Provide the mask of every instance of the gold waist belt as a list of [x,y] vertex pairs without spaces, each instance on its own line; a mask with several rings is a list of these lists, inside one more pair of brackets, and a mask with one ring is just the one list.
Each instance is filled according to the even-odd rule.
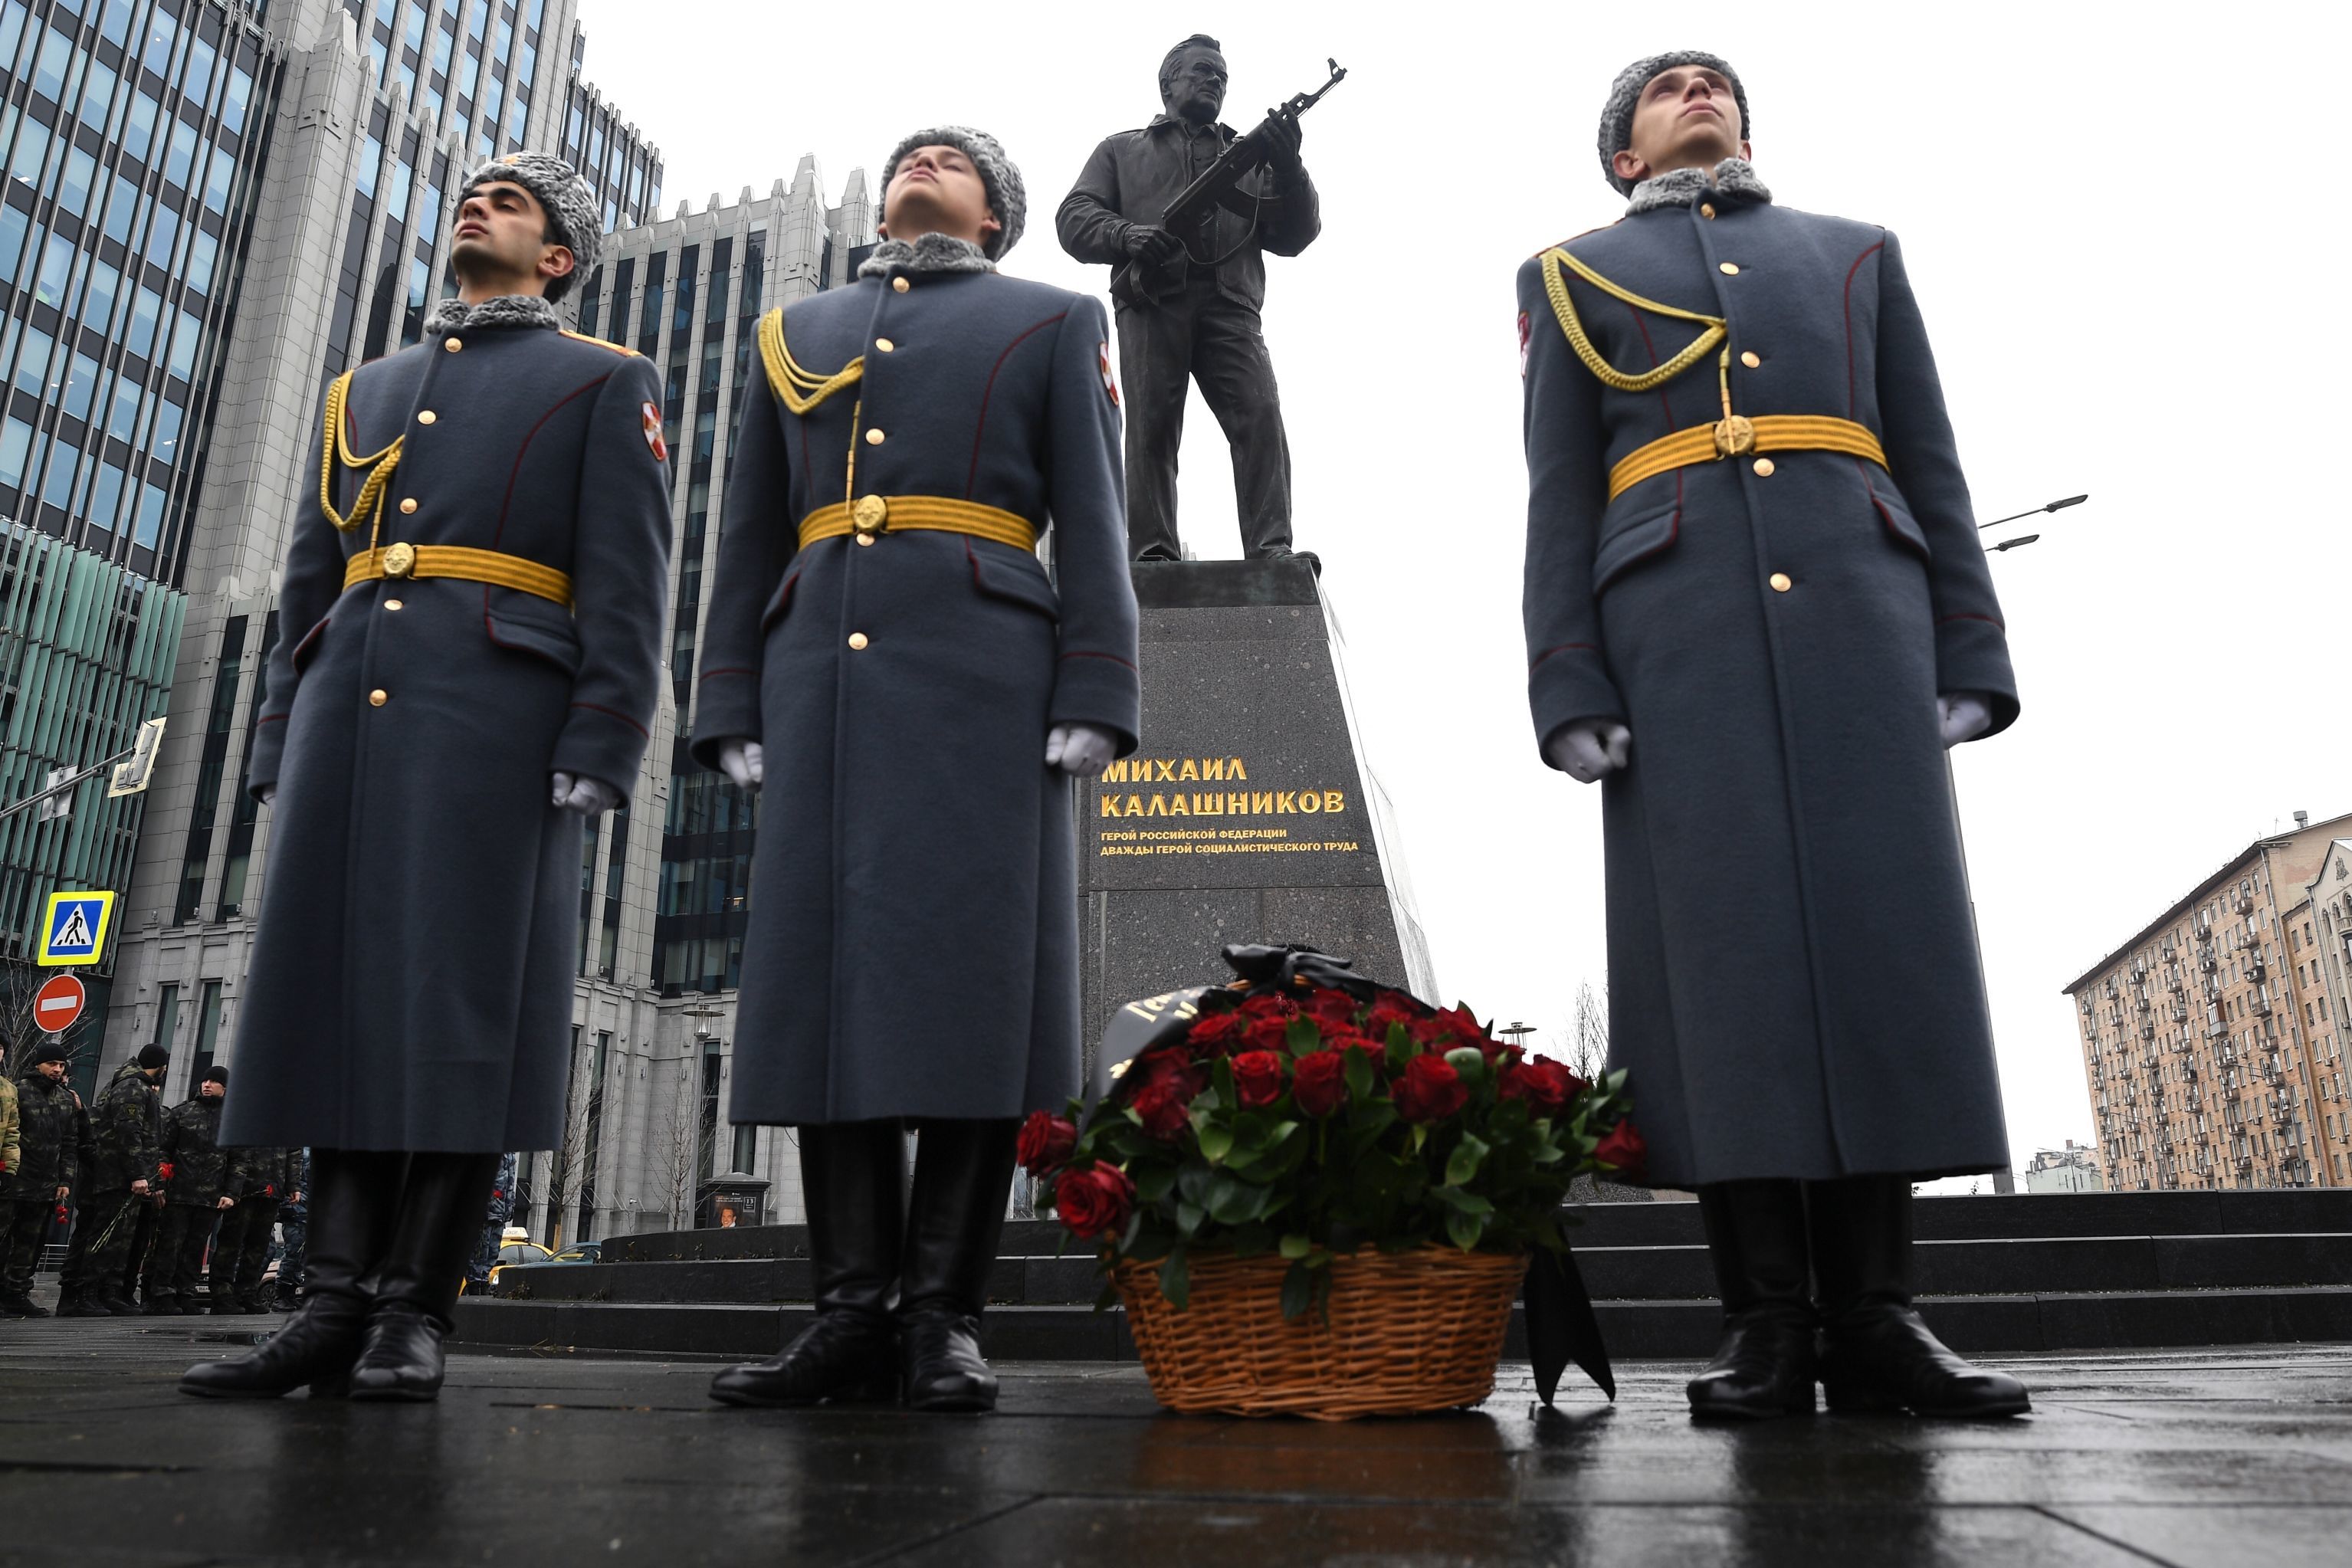
[[465,547],[400,544],[365,551],[348,559],[344,583],[346,590],[365,582],[386,578],[397,580],[438,578],[477,582],[530,594],[570,608],[572,603],[572,583],[566,573],[509,554]]
[[1799,450],[1825,450],[1863,458],[1886,468],[1886,458],[1879,441],[1869,429],[1854,422],[1829,416],[1765,416],[1751,419],[1734,416],[1711,426],[1695,426],[1643,446],[1618,462],[1611,470],[1609,494],[1612,500],[1642,481],[1676,468],[1735,456]]
[[1026,551],[1034,550],[1037,531],[1026,519],[1009,511],[974,502],[945,498],[917,496],[887,498],[871,494],[858,498],[855,503],[835,502],[810,513],[799,525],[798,542],[802,550],[821,540],[854,534],[860,544],[870,544],[877,536],[888,532],[920,530],[949,531],[987,539]]

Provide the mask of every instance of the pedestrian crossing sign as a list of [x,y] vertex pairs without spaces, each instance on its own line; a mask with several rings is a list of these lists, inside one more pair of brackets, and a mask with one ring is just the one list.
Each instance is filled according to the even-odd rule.
[[100,961],[117,894],[111,891],[62,891],[52,893],[47,902],[42,938],[37,952],[37,964],[46,967],[95,964]]

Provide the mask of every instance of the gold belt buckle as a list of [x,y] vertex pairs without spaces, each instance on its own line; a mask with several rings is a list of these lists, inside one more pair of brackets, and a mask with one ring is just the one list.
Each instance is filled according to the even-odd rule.
[[1753,422],[1748,416],[1727,416],[1712,427],[1717,457],[1721,458],[1744,455],[1755,448],[1756,433]]
[[385,549],[382,563],[385,575],[390,578],[405,579],[413,573],[416,563],[416,552],[415,546],[404,542],[396,543]]
[[884,531],[888,514],[887,499],[877,494],[867,494],[857,499],[851,509],[851,520],[857,534],[865,538],[871,538]]

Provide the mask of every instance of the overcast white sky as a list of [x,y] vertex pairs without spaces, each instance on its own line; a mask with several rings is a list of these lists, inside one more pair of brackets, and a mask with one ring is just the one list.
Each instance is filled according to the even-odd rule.
[[[1306,154],[1323,197],[1324,236],[1303,258],[1271,261],[1266,324],[1290,423],[1298,542],[1323,553],[1370,760],[1392,795],[1443,989],[1482,1013],[1564,1032],[1578,984],[1604,976],[1599,796],[1542,766],[1530,732],[1517,609],[1524,520],[1512,274],[1526,254],[1620,215],[1592,148],[1599,102],[1624,62],[1666,47],[1710,47],[1740,69],[1753,107],[1757,166],[1783,204],[1881,223],[1901,233],[1983,519],[2087,489],[2091,503],[2049,520],[2042,542],[1995,557],[2025,710],[2011,731],[1958,753],[1958,778],[2015,1156],[2093,1132],[2074,1026],[2058,989],[2252,839],[2308,809],[2315,819],[2352,809],[2342,594],[2352,570],[2338,468],[2347,403],[2337,158],[2345,25],[2239,4],[2177,23],[2160,9],[2036,5],[1932,8],[1819,4],[1599,7],[1461,3],[1437,7],[923,4],[780,8],[767,0],[583,0],[587,74],[664,150],[667,206],[766,186],[814,153],[833,194],[913,128],[950,120],[996,132],[1027,176],[1031,227],[1006,270],[1102,294],[1108,276],[1061,254],[1051,215],[1097,140],[1157,112],[1154,68],[1166,47],[1194,29],[1223,38],[1234,78],[1226,119],[1244,128],[1277,99],[1320,83],[1330,54],[1352,74],[1307,121]],[[1239,554],[1223,447],[1196,395],[1184,455],[1185,534],[1204,558]],[[1906,999],[1887,995],[1887,1026],[1902,1029]]]

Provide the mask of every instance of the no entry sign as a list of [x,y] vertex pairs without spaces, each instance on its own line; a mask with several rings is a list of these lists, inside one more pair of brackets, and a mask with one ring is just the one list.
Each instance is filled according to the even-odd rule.
[[78,1019],[85,1006],[86,994],[83,983],[75,975],[68,973],[52,977],[37,993],[34,1003],[35,1023],[39,1029],[51,1034],[61,1033]]

